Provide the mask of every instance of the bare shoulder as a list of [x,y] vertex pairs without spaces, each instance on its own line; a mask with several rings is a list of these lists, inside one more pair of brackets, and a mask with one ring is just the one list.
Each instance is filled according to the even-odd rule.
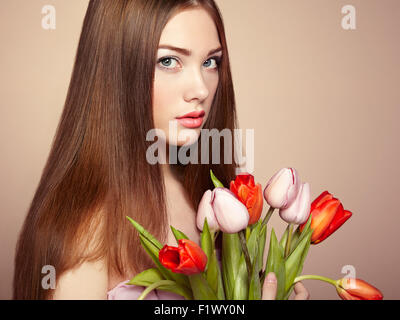
[[57,300],[82,299],[107,299],[108,275],[107,261],[104,254],[105,250],[104,223],[102,218],[102,212],[97,212],[91,222],[85,226],[77,234],[78,238],[75,253],[80,259],[80,263],[74,267],[64,272],[58,277],[55,291],[52,298]]
[[106,264],[104,260],[99,260],[94,262],[85,262],[76,268],[67,271],[61,276],[57,282],[53,299],[57,300],[84,299],[92,300],[93,299],[107,299],[108,279],[108,274]]

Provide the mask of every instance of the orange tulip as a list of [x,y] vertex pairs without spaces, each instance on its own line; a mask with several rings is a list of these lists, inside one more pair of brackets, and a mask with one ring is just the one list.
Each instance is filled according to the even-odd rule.
[[[352,213],[348,210],[344,210],[343,206],[339,200],[331,195],[328,191],[325,191],[313,201],[311,205],[310,212],[312,216],[311,224],[310,228],[314,230],[311,239],[311,243],[315,244],[319,243],[325,239],[338,229],[341,225],[351,217]],[[306,223],[303,223],[300,227],[300,232],[304,229]]]
[[336,289],[339,296],[344,300],[383,300],[383,295],[381,291],[375,287],[360,279],[343,278],[338,280]]
[[262,212],[263,204],[263,198],[261,186],[259,183],[255,184],[253,175],[246,173],[242,173],[237,175],[235,180],[230,182],[230,189],[236,196],[246,207],[249,213],[250,218],[248,224],[251,225],[257,222],[260,218]]

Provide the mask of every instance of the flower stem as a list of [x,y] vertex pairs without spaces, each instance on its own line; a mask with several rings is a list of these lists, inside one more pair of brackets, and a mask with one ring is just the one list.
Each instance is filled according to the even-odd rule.
[[293,284],[297,282],[302,280],[309,279],[320,280],[331,284],[336,287],[337,287],[337,281],[326,277],[315,275],[301,275],[303,276],[296,277],[293,283]]
[[213,241],[215,241],[217,238],[220,232],[218,229],[215,233],[213,231],[212,236]]
[[293,231],[294,224],[290,223],[289,226],[288,234],[288,238],[286,243],[285,252],[285,258],[288,257],[288,256],[290,252],[291,243]]
[[245,230],[241,230],[240,232],[239,230],[239,237],[241,245],[244,255],[246,263],[248,275],[249,284],[250,286],[251,272],[252,269],[250,257],[248,250],[246,241]]
[[275,209],[276,208],[270,207],[267,213],[262,222],[262,226],[266,225],[267,224],[269,220],[272,215],[272,214]]
[[167,285],[174,285],[176,284],[175,281],[169,280],[161,280],[159,281],[154,283],[146,288],[138,298],[137,300],[142,300],[153,290],[160,286]]

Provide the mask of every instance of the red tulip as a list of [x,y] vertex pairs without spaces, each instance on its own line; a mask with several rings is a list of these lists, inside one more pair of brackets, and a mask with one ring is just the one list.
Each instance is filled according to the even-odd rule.
[[187,275],[196,274],[204,271],[207,263],[207,257],[206,255],[199,245],[192,241],[187,239],[181,239],[178,243],[178,247],[174,247],[166,245],[159,251],[159,260],[163,266],[169,269],[175,273],[181,273]]
[[[312,216],[311,224],[310,228],[314,230],[311,239],[311,243],[315,244],[319,243],[325,239],[338,229],[341,225],[351,217],[352,213],[348,210],[344,210],[343,206],[339,200],[331,195],[328,191],[324,191],[321,195],[314,200],[311,205],[310,212]],[[303,223],[300,227],[300,231],[303,230],[306,223]]]
[[251,225],[257,222],[260,218],[262,212],[263,204],[263,198],[261,186],[259,183],[255,184],[253,175],[246,173],[242,173],[237,175],[235,180],[230,182],[230,189],[236,196],[246,207],[249,213],[250,218],[248,224]]
[[340,297],[344,300],[383,300],[383,295],[381,291],[375,287],[360,279],[343,278],[337,281],[337,292]]

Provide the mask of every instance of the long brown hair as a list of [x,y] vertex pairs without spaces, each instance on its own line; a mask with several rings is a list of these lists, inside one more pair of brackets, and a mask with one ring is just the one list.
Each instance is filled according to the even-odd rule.
[[[83,262],[106,258],[109,272],[125,275],[133,270],[139,272],[153,265],[140,245],[137,234],[125,217],[131,216],[162,241],[166,239],[168,229],[163,178],[159,164],[151,165],[146,161],[146,150],[153,142],[146,141],[146,133],[154,127],[152,112],[152,95],[155,63],[158,46],[162,31],[168,21],[179,11],[195,7],[205,8],[215,21],[223,51],[219,72],[219,83],[208,118],[202,129],[232,130],[237,127],[234,95],[223,23],[219,10],[213,0],[90,0],[85,16],[72,75],[63,111],[51,148],[49,156],[20,234],[16,250],[13,299],[51,299],[54,291],[41,288],[42,267],[49,264],[55,268],[57,278],[67,270],[75,267]],[[180,172],[179,176],[195,211],[204,192],[212,187],[209,170],[213,170],[217,177],[226,185],[234,178],[236,166],[232,148],[233,164],[178,164],[173,167]],[[220,159],[224,159],[224,148],[220,148]]]

